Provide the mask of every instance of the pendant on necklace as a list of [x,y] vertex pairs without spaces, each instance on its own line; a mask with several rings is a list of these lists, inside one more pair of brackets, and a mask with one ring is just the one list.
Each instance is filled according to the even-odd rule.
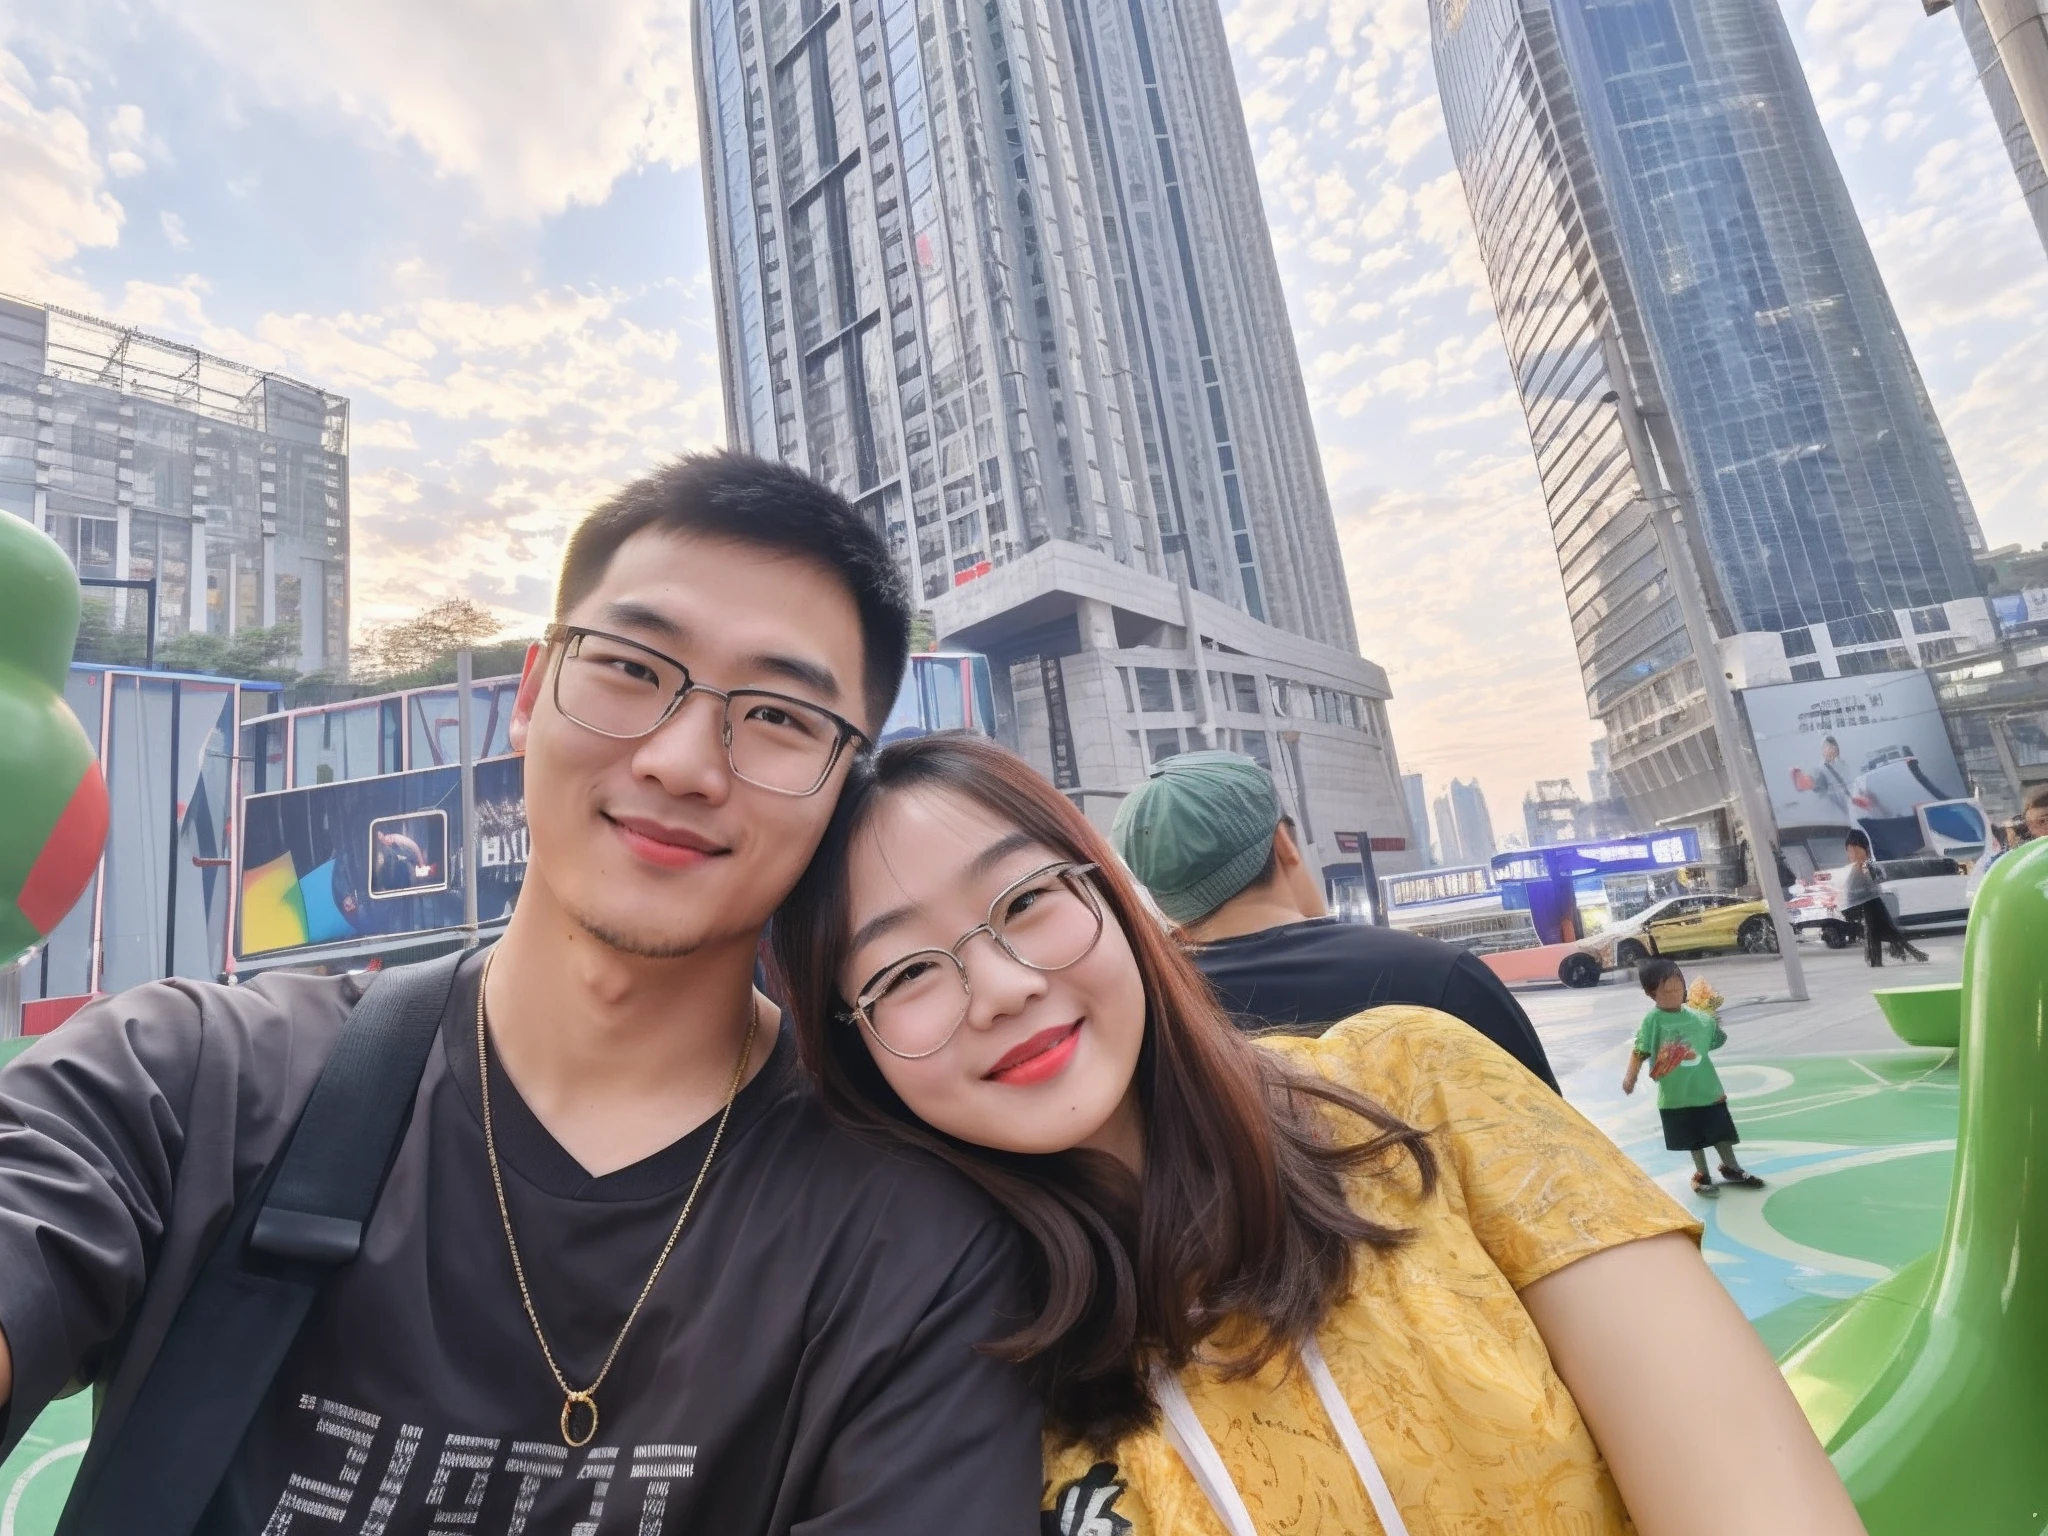
[[[560,1428],[564,1442],[570,1449],[580,1449],[590,1444],[596,1435],[599,1423],[598,1409],[591,1391],[570,1390],[565,1393],[565,1399],[560,1418]],[[581,1418],[580,1409],[588,1412],[588,1427],[580,1437],[574,1432]]]

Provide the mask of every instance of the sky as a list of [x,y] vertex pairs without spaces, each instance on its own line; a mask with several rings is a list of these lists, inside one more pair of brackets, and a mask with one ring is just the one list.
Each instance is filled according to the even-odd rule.
[[[351,0],[345,5],[282,5],[273,0],[0,0],[0,290],[87,311],[338,391],[352,400],[353,599],[357,632],[452,595],[492,604],[516,634],[539,628],[564,531],[610,488],[673,453],[723,440],[686,0]],[[1592,737],[1531,456],[1434,92],[1425,0],[1222,0],[1342,541],[1363,652],[1388,670],[1398,752],[1438,792],[1451,775],[1479,778],[1503,836],[1535,779],[1584,776]],[[1823,119],[1991,543],[2047,540],[2048,270],[1952,14],[1925,18],[1918,0],[1783,0]]]

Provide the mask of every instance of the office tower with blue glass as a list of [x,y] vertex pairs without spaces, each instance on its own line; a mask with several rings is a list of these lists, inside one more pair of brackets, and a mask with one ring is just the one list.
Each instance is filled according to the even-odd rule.
[[1002,732],[1100,820],[1159,757],[1198,746],[1234,747],[1267,762],[1327,864],[1344,865],[1338,837],[1368,836],[1382,871],[1413,861],[1379,668],[1360,658],[1337,535],[1216,0],[695,0],[704,168],[730,441],[802,466],[845,493],[883,531],[943,641],[991,655]]
[[[1983,546],[1975,516],[1826,139],[1783,18],[1773,0],[1430,0],[1434,55],[1443,108],[1543,485],[1591,713],[1605,724],[1614,781],[1642,826],[1691,820],[1725,832],[1730,795],[1697,664],[1637,479],[1646,456],[1675,501],[1727,674],[1736,688],[1923,666],[1989,640],[1994,632],[1973,557]],[[1630,458],[1608,357],[1618,357],[1640,406],[1650,454]]]

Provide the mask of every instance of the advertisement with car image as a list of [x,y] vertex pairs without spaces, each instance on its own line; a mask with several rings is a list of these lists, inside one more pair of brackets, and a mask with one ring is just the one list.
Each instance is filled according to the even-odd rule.
[[1900,929],[1911,931],[1957,926],[1966,921],[1970,904],[1967,864],[1982,854],[1989,835],[1981,807],[1971,800],[1926,672],[1914,670],[1751,689],[1743,694],[1778,826],[1780,846],[1794,881],[1787,900],[1795,931],[1819,936],[1831,948],[1844,948],[1861,937],[1854,920],[1842,910],[1846,836],[1853,828],[1867,834],[1887,909]]
[[1777,827],[1859,827],[1869,835],[1877,859],[1906,858],[1919,852],[1925,838],[1915,812],[1924,804],[1967,798],[1968,786],[1957,761],[1927,673],[1910,670],[1747,689],[1741,696],[1748,715]]

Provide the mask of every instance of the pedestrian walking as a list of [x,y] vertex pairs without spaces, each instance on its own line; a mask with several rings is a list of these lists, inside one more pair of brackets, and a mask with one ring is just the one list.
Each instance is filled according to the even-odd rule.
[[1896,923],[1884,901],[1881,886],[1872,864],[1869,837],[1860,830],[1851,830],[1844,841],[1850,868],[1844,888],[1843,911],[1859,921],[1864,936],[1866,964],[1881,968],[1886,949],[1894,960],[1926,963],[1928,956],[1909,942]]
[[1656,1085],[1667,1150],[1690,1152],[1695,1168],[1691,1185],[1696,1194],[1711,1197],[1719,1194],[1704,1153],[1709,1145],[1717,1151],[1722,1180],[1749,1189],[1763,1188],[1764,1181],[1740,1166],[1733,1147],[1740,1137],[1727,1106],[1726,1094],[1710,1055],[1728,1041],[1716,1017],[1688,1006],[1685,977],[1676,962],[1659,957],[1638,968],[1639,982],[1655,1005],[1640,1024],[1622,1084],[1624,1093],[1632,1094],[1645,1062]]

